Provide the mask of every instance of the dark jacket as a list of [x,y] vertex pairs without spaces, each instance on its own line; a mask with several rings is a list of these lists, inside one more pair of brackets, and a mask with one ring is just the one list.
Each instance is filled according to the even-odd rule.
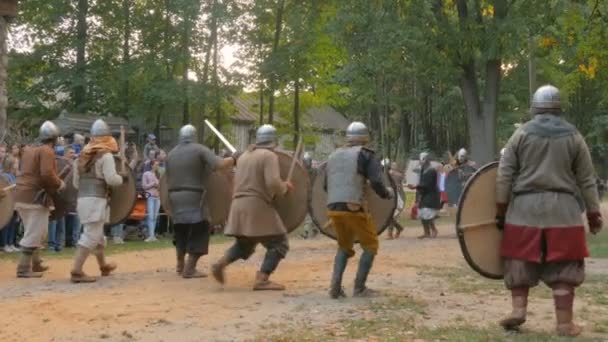
[[441,209],[441,202],[440,193],[437,185],[438,177],[437,171],[432,167],[428,166],[424,169],[423,167],[420,184],[416,188],[418,192],[419,200],[419,208]]

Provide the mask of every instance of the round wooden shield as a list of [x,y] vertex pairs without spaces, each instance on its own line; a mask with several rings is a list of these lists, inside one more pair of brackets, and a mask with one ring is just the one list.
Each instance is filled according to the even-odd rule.
[[[15,202],[14,199],[14,189],[5,191],[5,196],[0,199],[0,230],[2,230],[10,221],[13,215]],[[10,186],[9,182],[0,175],[0,191]]]
[[[289,233],[298,228],[305,220],[307,213],[307,206],[309,194],[309,177],[308,173],[300,161],[296,161],[291,180],[294,186],[293,191],[289,191],[285,196],[277,196],[273,203],[282,220],[285,227]],[[293,158],[290,154],[282,151],[275,151],[279,158],[280,173],[283,180],[287,179]]]
[[[326,172],[326,162],[319,166],[312,184],[311,194],[309,204],[309,213],[313,221],[323,234],[333,239],[336,239],[336,234],[327,215],[327,194],[323,188]],[[397,207],[397,198],[389,199],[383,199],[377,195],[369,185],[366,187],[367,201],[372,218],[379,236],[386,229],[393,218]],[[384,174],[384,182],[395,188],[393,181]]]
[[[209,218],[210,224],[213,226],[225,224],[229,215],[233,192],[233,170],[219,170],[210,174],[206,187],[207,191],[205,201],[208,208]],[[162,207],[168,215],[171,215],[171,210],[166,176],[166,172],[161,178],[160,183],[160,198]],[[201,210],[205,210],[202,206]]]
[[[115,187],[110,187],[110,198],[109,202],[110,210],[110,219],[107,225],[111,226],[119,224],[125,221],[130,215],[133,210],[137,200],[136,179],[134,174],[128,165],[124,165],[128,172],[128,177],[126,181],[123,181],[122,185]],[[122,164],[120,158],[114,156],[117,172],[122,171]]]
[[502,238],[502,231],[497,228],[495,220],[496,210],[495,200],[496,192],[496,178],[498,167],[498,162],[494,162],[484,166],[471,176],[464,188],[458,206],[456,221],[456,230],[462,253],[470,267],[483,276],[492,279],[503,279],[503,261],[500,255],[500,246]]
[[65,188],[60,192],[55,193],[52,197],[54,208],[50,215],[50,220],[57,220],[67,215],[71,210],[75,210],[78,196],[78,189],[73,186],[73,172],[72,167],[69,163],[69,161],[62,157],[56,157],[57,169],[59,176],[65,183]]
[[65,188],[53,196],[53,200],[54,208],[50,215],[50,220],[55,220],[63,217],[70,213],[71,210],[76,208],[78,195],[78,189],[74,187],[73,182],[73,173],[71,170],[63,180],[65,184]]

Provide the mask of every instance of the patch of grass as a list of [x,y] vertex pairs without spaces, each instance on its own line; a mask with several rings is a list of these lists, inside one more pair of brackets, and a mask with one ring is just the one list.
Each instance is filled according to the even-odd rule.
[[595,235],[589,235],[587,240],[589,245],[590,252],[592,257],[597,258],[608,258],[608,230],[604,229],[599,234]]
[[[411,220],[409,217],[409,213],[407,213],[407,218],[405,214],[399,219],[399,223],[405,228],[422,228],[420,220]],[[437,226],[449,225],[453,226],[455,223],[455,215],[448,216],[440,216],[435,222]]]
[[604,306],[608,306],[608,292],[606,292],[606,287],[608,283],[608,275],[588,275],[585,283],[576,290],[576,294],[594,304]]
[[608,334],[608,320],[603,320],[605,321],[597,322],[595,323],[592,328],[592,331],[596,333],[601,333]]
[[501,295],[505,293],[504,283],[502,281],[483,278],[469,269],[452,267],[426,267],[418,272],[420,275],[441,278],[447,282],[451,290],[460,293],[468,293],[481,291],[481,292]]
[[[171,238],[162,238],[155,242],[133,241],[126,241],[125,244],[117,245],[119,244],[113,244],[109,240],[106,249],[106,254],[109,255],[140,251],[165,249],[170,248],[174,248]],[[52,259],[57,258],[72,258],[75,252],[75,248],[65,248],[60,252],[56,252],[46,249],[42,251],[43,258],[48,258]],[[213,235],[210,240],[210,244],[223,243],[231,240],[232,238],[221,235]],[[0,260],[16,260],[20,257],[20,253],[0,253]]]
[[[572,341],[572,338],[560,338],[553,334],[529,332],[521,333],[506,333],[501,328],[481,329],[464,325],[462,326],[453,326],[434,329],[424,328],[417,330],[417,337],[427,340],[434,341],[452,341],[461,342],[484,341],[515,341],[519,342],[558,341]],[[579,337],[576,341],[599,341],[598,339]]]

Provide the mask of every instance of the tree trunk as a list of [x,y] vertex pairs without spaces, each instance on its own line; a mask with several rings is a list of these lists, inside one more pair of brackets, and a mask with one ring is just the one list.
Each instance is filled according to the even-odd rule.
[[[217,38],[214,42],[213,53],[213,82],[215,94],[214,93],[215,115],[215,125],[217,129],[220,133],[222,129],[221,114],[221,97],[219,84],[218,65],[218,43]],[[214,144],[215,153],[219,155],[219,139],[216,137]]]
[[[277,7],[277,11],[275,23],[275,29],[271,59],[274,65],[276,64],[277,54],[278,49],[281,35],[284,8],[285,0],[279,0]],[[277,76],[276,71],[271,71],[270,74],[269,100],[268,123],[273,125],[274,119],[274,92],[276,91],[277,83]]]
[[529,103],[531,107],[532,98],[537,86],[536,85],[536,71],[535,44],[533,36],[530,34],[528,42],[529,52],[528,70],[529,78]]
[[7,50],[8,24],[5,17],[0,17],[0,143],[3,142],[8,130],[7,111],[8,104],[7,89],[8,51]]
[[123,0],[124,29],[123,57],[123,68],[125,73],[124,76],[125,78],[123,86],[123,115],[127,116],[130,106],[129,87],[130,89],[130,49],[131,27],[130,15],[131,1],[133,0]]
[[77,9],[77,26],[76,49],[76,80],[74,90],[74,102],[76,110],[84,112],[86,109],[85,101],[86,101],[86,55],[87,31],[87,22],[86,22],[88,11],[88,0],[78,0]]
[[188,75],[190,60],[190,53],[189,49],[190,39],[190,13],[184,13],[184,19],[183,58],[183,75],[182,79],[183,85],[183,109],[182,124],[185,125],[190,122],[189,101],[188,88]]
[[263,82],[260,82],[259,95],[259,124],[260,126],[264,124],[264,87]]
[[201,142],[203,141],[206,128],[204,121],[207,117],[207,109],[209,82],[208,84],[209,75],[208,77],[211,58],[212,50],[216,40],[217,40],[217,0],[214,0],[212,6],[212,11],[211,13],[212,17],[210,27],[210,34],[208,43],[205,49],[205,59],[203,69],[203,76],[201,81],[203,86],[202,99],[201,116],[201,125],[199,131],[199,138]]
[[299,101],[300,83],[298,78],[294,83],[294,107],[293,111],[294,119],[294,136],[293,138],[294,152],[297,145],[300,138],[300,105]]

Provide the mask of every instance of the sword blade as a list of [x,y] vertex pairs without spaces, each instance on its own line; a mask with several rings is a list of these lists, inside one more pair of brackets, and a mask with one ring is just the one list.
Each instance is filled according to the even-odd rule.
[[299,139],[296,149],[293,156],[292,163],[291,163],[286,182],[290,182],[292,178],[296,163],[302,147],[302,141],[303,140]]
[[236,152],[236,150],[232,144],[207,120],[205,120],[205,123],[213,132],[232,153]]

